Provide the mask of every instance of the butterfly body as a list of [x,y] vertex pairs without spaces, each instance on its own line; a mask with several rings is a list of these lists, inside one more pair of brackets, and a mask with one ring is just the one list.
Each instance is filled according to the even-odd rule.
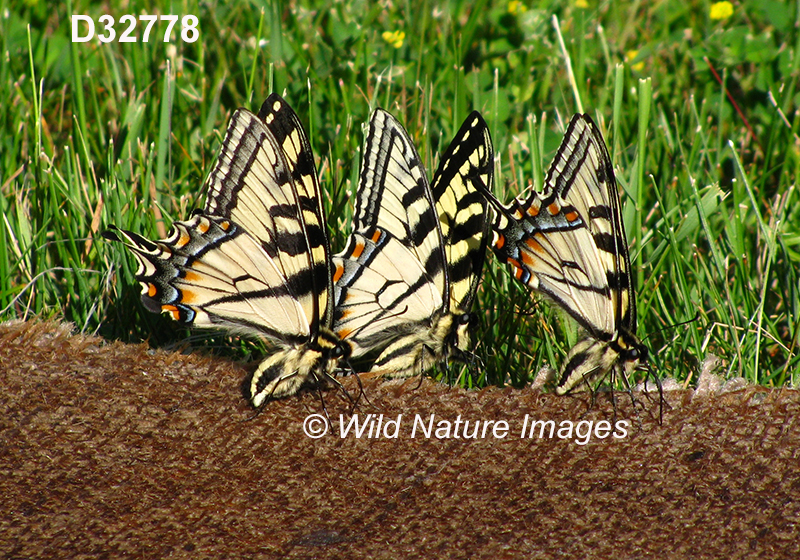
[[555,392],[560,395],[566,394],[578,386],[602,378],[610,371],[618,365],[622,366],[625,380],[634,370],[642,368],[648,359],[648,350],[634,334],[621,332],[614,340],[607,342],[588,337],[578,342],[568,353],[558,379]]

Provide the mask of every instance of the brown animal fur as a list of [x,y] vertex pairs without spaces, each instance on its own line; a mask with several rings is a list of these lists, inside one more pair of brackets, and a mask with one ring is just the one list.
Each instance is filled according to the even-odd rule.
[[[753,387],[695,398],[692,391],[669,391],[663,426],[656,423],[657,405],[640,397],[647,408],[637,418],[624,394],[618,399],[617,418],[631,420],[627,438],[598,440],[579,446],[574,439],[519,439],[524,414],[539,420],[612,420],[613,410],[604,397],[587,413],[587,395],[559,397],[531,389],[464,391],[417,379],[403,384],[368,381],[357,413],[404,414],[398,440],[328,436],[315,440],[302,435],[303,418],[322,409],[315,393],[271,403],[256,418],[237,390],[245,371],[237,364],[195,355],[186,356],[69,334],[69,328],[51,323],[0,324],[0,497],[0,556],[7,558],[223,558],[406,558],[417,557],[556,558],[788,558],[800,556],[800,398],[797,391]],[[511,429],[505,439],[410,439],[413,414],[446,419],[507,420]],[[348,412],[348,403],[334,391],[327,391],[324,400],[332,419]],[[347,381],[351,393],[358,393],[357,384]]]

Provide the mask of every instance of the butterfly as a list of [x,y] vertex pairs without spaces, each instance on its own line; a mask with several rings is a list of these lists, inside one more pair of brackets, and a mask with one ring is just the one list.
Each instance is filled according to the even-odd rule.
[[405,377],[420,374],[434,365],[453,359],[464,359],[469,347],[470,332],[478,319],[470,310],[480,279],[488,241],[488,206],[476,185],[490,189],[493,175],[493,150],[488,127],[478,111],[469,115],[444,154],[430,185],[420,158],[407,132],[393,116],[383,109],[373,111],[366,139],[353,220],[353,231],[344,250],[334,256],[335,304],[334,331],[352,345],[352,358],[372,357],[371,372],[392,377]]
[[556,383],[556,394],[565,394],[581,383],[591,384],[613,370],[622,369],[625,382],[630,371],[647,368],[648,350],[636,336],[636,306],[627,241],[621,214],[621,202],[611,160],[599,129],[587,114],[577,114],[572,119],[553,162],[546,173],[544,190],[521,195],[505,207],[487,190],[481,189],[496,211],[492,248],[498,258],[509,265],[515,277],[532,289],[543,293],[560,306],[582,327],[586,334],[568,353]]
[[296,113],[278,94],[271,94],[257,115],[240,108],[233,115],[215,165],[206,182],[207,200],[204,209],[195,211],[189,220],[175,222],[167,238],[156,242],[113,226],[104,236],[124,243],[139,261],[136,276],[142,287],[142,301],[149,311],[167,314],[184,325],[219,328],[234,334],[254,336],[270,343],[278,350],[264,360],[243,386],[243,392],[257,409],[268,399],[292,395],[304,385],[330,379],[340,359],[348,357],[351,348],[333,332],[333,288],[329,245],[318,180],[309,141]]

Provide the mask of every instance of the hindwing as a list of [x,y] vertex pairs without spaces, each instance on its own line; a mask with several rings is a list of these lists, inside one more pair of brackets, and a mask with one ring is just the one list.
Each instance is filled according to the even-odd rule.
[[280,349],[261,364],[244,390],[256,407],[266,399],[292,394],[308,381],[318,381],[333,371],[339,356],[347,354],[347,348],[332,331],[332,283],[328,244],[317,176],[309,143],[296,114],[280,96],[273,94],[265,101],[258,116],[242,108],[233,115],[215,165],[206,182],[208,195],[204,210],[196,212],[190,220],[175,222],[168,238],[152,242],[136,234],[113,228],[107,237],[121,239],[139,261],[136,276],[142,286],[142,300],[149,311],[167,312],[176,320],[197,327],[219,327],[235,333],[262,337]]

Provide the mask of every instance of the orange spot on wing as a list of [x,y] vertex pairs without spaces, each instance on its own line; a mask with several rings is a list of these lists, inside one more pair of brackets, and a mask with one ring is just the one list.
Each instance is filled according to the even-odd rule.
[[337,333],[340,338],[342,339],[346,339],[353,331],[352,329],[340,329]]
[[185,274],[185,280],[196,283],[201,281],[203,276],[195,272],[189,271],[188,270]]
[[179,321],[180,319],[180,315],[178,310],[176,306],[172,305],[162,305],[162,311],[167,312],[172,316],[173,320]]
[[576,211],[572,211],[565,214],[567,221],[571,223],[579,219],[579,215]]
[[339,281],[343,274],[344,270],[343,266],[342,265],[338,265],[334,273],[333,277],[333,281],[335,282]]
[[501,249],[505,246],[506,242],[506,237],[502,234],[498,234],[497,239],[495,242],[495,248],[497,249]]
[[182,232],[178,241],[176,245],[179,247],[182,247],[188,244],[190,240],[190,236],[186,233]]
[[534,266],[535,260],[531,254],[526,251],[521,251],[522,262],[530,267]]
[[147,292],[149,297],[153,297],[157,294],[158,290],[154,284],[148,284],[148,292]]
[[376,243],[378,242],[382,234],[381,230],[377,229],[376,229],[371,239],[372,239],[373,242]]
[[357,243],[352,253],[352,257],[358,259],[362,253],[365,247],[362,243]]
[[530,238],[526,238],[525,242],[526,246],[530,248],[532,251],[536,252],[540,252],[543,250],[541,245],[532,237],[528,237]]
[[204,220],[200,220],[198,224],[197,228],[200,232],[204,234],[208,231],[209,227],[209,223],[208,222]]
[[560,211],[560,205],[555,202],[553,202],[548,206],[548,210],[551,214],[552,215],[557,215]]
[[539,213],[539,208],[537,205],[533,204],[527,209],[528,216],[534,217],[538,215]]
[[189,290],[183,289],[180,293],[181,299],[181,303],[194,303],[197,298],[197,294],[194,292]]

